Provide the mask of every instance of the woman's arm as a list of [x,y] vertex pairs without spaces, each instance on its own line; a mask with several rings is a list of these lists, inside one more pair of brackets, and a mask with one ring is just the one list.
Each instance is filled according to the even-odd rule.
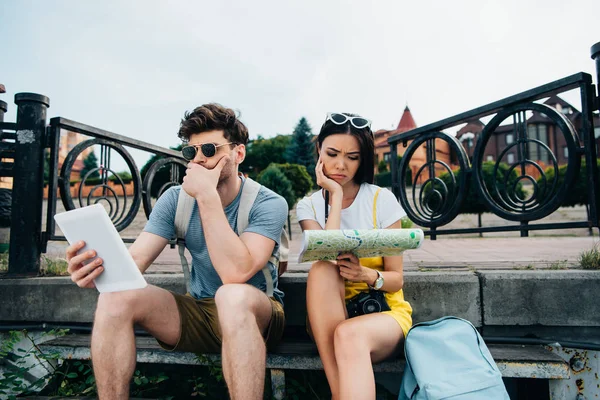
[[[322,159],[321,161],[320,157],[315,168],[317,185],[328,191],[331,197],[331,206],[328,217],[326,222],[325,229],[340,229],[341,225],[341,215],[343,196],[343,189],[337,182],[327,177],[324,172]],[[325,208],[329,205],[325,204]]]

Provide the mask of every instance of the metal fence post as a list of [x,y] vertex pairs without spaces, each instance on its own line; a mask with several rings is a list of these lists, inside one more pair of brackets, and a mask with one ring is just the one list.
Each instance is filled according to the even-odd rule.
[[15,98],[15,103],[18,107],[17,112],[16,133],[12,201],[11,229],[9,259],[9,274],[28,275],[38,274],[40,265],[42,208],[43,204],[43,155],[45,144],[46,116],[49,101],[48,97],[33,93],[16,93]]
[[[596,86],[597,90],[595,95],[600,97],[600,41],[591,47],[591,58],[595,60],[596,68]],[[600,101],[597,96],[596,101],[596,106],[600,112]]]
[[[0,123],[4,122],[4,116],[7,111],[7,103],[1,100],[0,101]],[[0,134],[2,134],[2,129],[0,129]]]

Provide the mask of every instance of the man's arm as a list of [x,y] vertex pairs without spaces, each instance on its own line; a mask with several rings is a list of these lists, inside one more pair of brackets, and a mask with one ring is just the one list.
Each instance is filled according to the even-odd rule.
[[275,245],[273,240],[257,233],[246,232],[239,236],[231,228],[224,212],[219,195],[215,190],[212,194],[203,196],[198,202],[204,234],[212,263],[224,284],[231,283],[245,283],[265,266],[271,255]]
[[147,232],[142,232],[135,241],[129,248],[129,252],[142,273],[149,267],[160,254],[168,243],[168,240],[160,236]]

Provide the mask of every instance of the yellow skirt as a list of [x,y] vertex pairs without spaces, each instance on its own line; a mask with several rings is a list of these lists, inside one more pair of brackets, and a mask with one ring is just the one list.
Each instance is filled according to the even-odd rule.
[[[390,308],[390,311],[384,311],[381,313],[391,315],[399,324],[405,336],[412,325],[412,308],[408,302],[404,300],[403,290],[400,290],[396,292],[385,292],[385,298]],[[369,288],[367,283],[346,281],[345,284],[345,300],[347,301],[361,292],[368,292]],[[373,257],[371,258],[361,258],[360,263],[362,266],[381,271],[383,271],[383,257]]]

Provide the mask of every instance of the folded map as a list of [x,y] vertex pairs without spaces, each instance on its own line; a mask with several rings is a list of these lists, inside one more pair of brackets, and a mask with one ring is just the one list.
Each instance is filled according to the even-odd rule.
[[352,252],[359,258],[385,256],[399,256],[406,250],[419,248],[423,242],[424,236],[422,229],[371,229],[369,230],[307,230],[303,232],[303,241],[298,263],[320,260],[335,260],[341,252]]

